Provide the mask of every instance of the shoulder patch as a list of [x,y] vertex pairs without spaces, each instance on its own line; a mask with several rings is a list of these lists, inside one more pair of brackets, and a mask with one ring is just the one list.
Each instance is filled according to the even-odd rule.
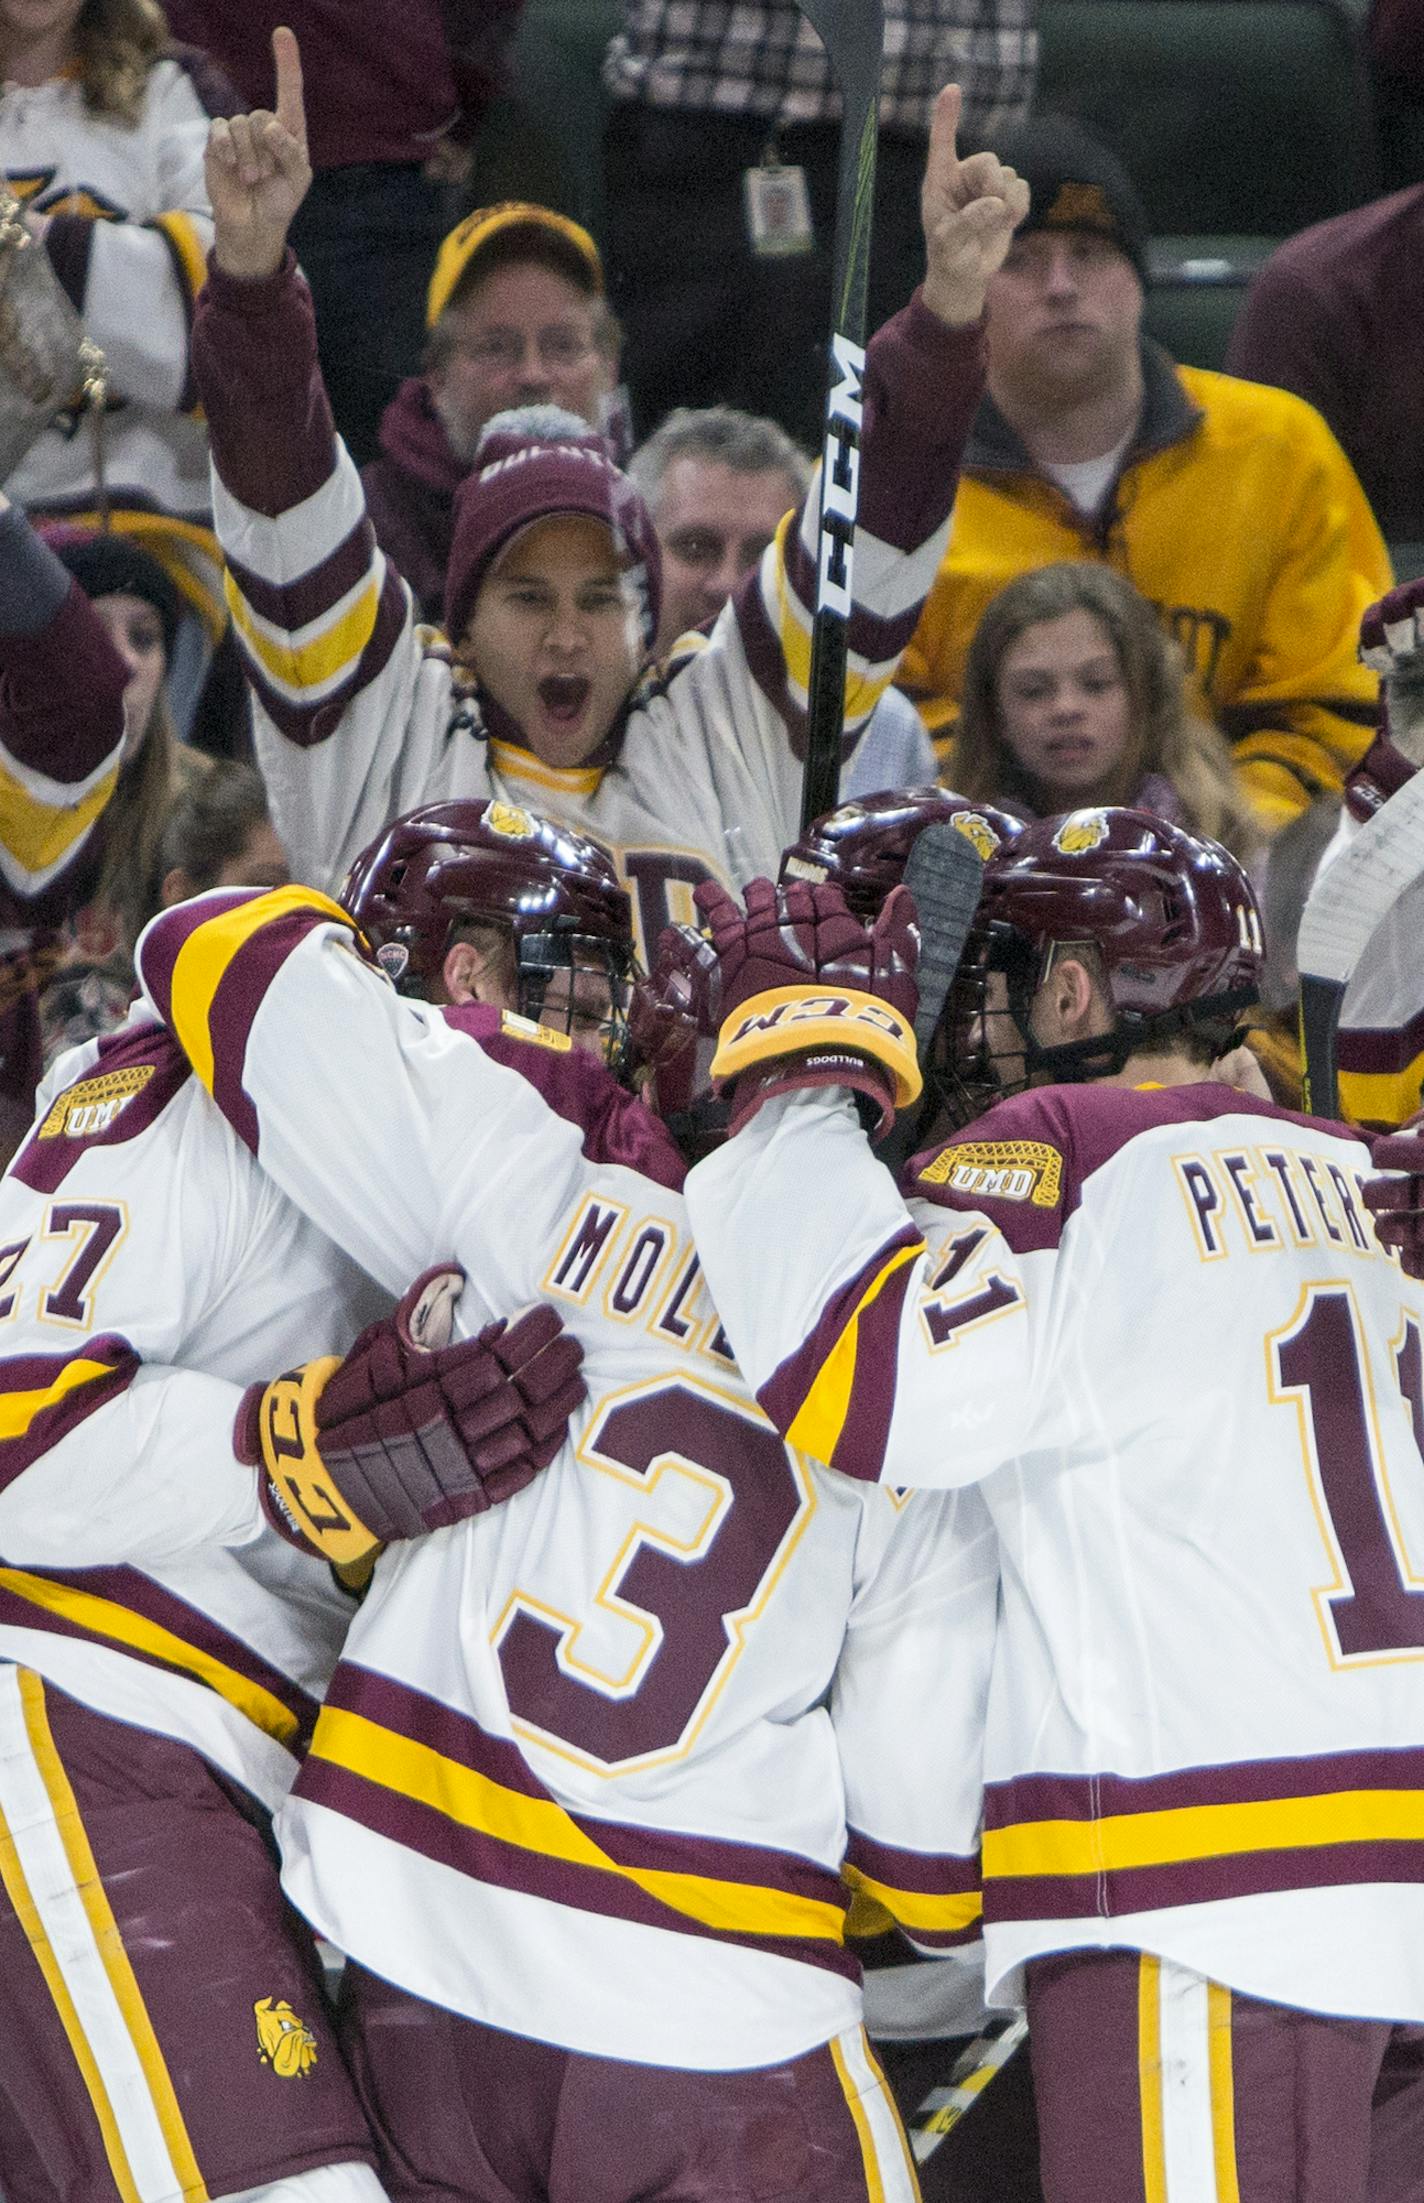
[[154,1077],[157,1066],[150,1062],[123,1067],[85,1079],[59,1094],[38,1129],[37,1139],[82,1139],[109,1130],[119,1115]]
[[953,1145],[944,1149],[919,1172],[920,1182],[949,1188],[956,1193],[1022,1202],[1045,1208],[1058,1207],[1062,1193],[1064,1159],[1060,1150],[1043,1141],[999,1141]]
[[572,1053],[573,1041],[569,1035],[556,1029],[550,1028],[510,1011],[502,1011],[500,1019],[500,1033],[510,1039],[541,1046],[560,1053]]

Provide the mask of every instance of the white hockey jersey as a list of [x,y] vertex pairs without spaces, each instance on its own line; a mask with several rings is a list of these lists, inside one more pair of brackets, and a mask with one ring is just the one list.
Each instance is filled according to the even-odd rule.
[[976,1934],[977,1733],[996,1595],[995,1554],[977,1496],[868,1493],[783,1446],[743,1386],[701,1282],[680,1195],[681,1162],[659,1122],[562,1037],[485,1008],[438,1011],[401,1000],[353,948],[349,922],[323,899],[288,890],[263,898],[215,895],[155,920],[139,946],[143,980],[224,1109],[277,1181],[385,1283],[452,1255],[468,1272],[461,1327],[546,1295],[584,1346],[588,1397],[555,1464],[507,1506],[383,1555],[335,1676],[298,1787],[279,1821],[286,1887],[321,1932],[368,1967],[427,1999],[507,2030],[607,2056],[711,2070],[780,2062],[858,2021],[858,1970],[843,1941],[850,1889],[932,1951]]
[[688,1209],[712,1290],[759,1401],[791,1439],[858,1476],[923,1486],[979,1485],[1000,1540],[1003,1600],[987,1720],[983,1871],[990,1994],[1011,1991],[1025,1958],[1079,1945],[1142,1947],[1252,1996],[1331,2013],[1424,2020],[1424,1294],[1380,1248],[1359,1193],[1369,1151],[1350,1134],[1210,1084],[1163,1089],[1052,1087],[1004,1102],[912,1172],[908,1209],[841,1098],[801,1096],[771,1104],[688,1179]]
[[[229,110],[201,56],[185,51],[181,57],[160,59],[149,72],[140,118],[133,127],[88,111],[78,79],[65,75],[37,88],[7,84],[0,99],[0,169],[26,208],[52,218],[46,250],[88,333],[104,352],[112,397],[104,428],[106,486],[111,507],[173,514],[194,524],[210,548],[207,438],[188,373],[189,332],[213,231],[202,166],[210,114]],[[38,439],[5,486],[11,496],[36,509],[81,513],[95,503],[94,451],[87,423],[64,416]]]
[[271,1809],[289,1788],[352,1609],[323,1563],[303,1556],[264,1525],[254,1470],[235,1459],[230,1436],[242,1387],[309,1355],[341,1350],[387,1300],[275,1190],[226,1126],[163,1028],[145,1020],[63,1057],[44,1088],[34,1128],[0,1185],[0,1657],[32,1668],[94,1710],[189,1743]]
[[[277,824],[298,876],[335,892],[353,859],[389,819],[425,802],[490,795],[534,808],[603,844],[629,888],[644,961],[666,923],[690,919],[692,887],[708,877],[739,884],[775,870],[798,825],[816,562],[815,508],[789,521],[700,647],[636,696],[609,754],[576,768],[552,768],[523,747],[517,728],[498,729],[455,684],[448,652],[433,631],[414,627],[409,591],[375,545],[357,472],[330,429],[305,285],[289,270],[263,284],[236,284],[215,270],[194,326],[194,364],[213,436],[215,522],[228,564],[228,598],[254,695],[256,745]],[[951,332],[917,299],[871,341],[866,368],[846,697],[846,727],[859,731],[893,676],[944,548],[959,458],[980,385],[978,330]]]

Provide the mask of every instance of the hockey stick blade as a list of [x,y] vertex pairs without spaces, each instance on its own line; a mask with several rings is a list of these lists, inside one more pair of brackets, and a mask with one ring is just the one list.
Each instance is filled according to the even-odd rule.
[[924,2165],[1027,2039],[1027,2020],[1021,2013],[992,2026],[968,2045],[951,2070],[946,2082],[929,2091],[908,2124],[907,2135],[917,2169]]
[[[925,828],[915,841],[906,864],[903,883],[913,896],[921,932],[917,974],[919,995],[915,1032],[918,1060],[924,1066],[953,984],[978,904],[984,864],[973,844],[949,822],[939,821]],[[915,1131],[914,1117],[907,1114],[876,1151],[887,1166],[897,1171],[908,1158]]]
[[968,838],[948,822],[936,822],[920,833],[913,846],[905,868],[904,883],[914,898],[920,925],[920,947],[918,967],[919,1005],[915,1022],[917,1049],[922,1061],[938,1027],[977,907],[983,876],[983,860]]
[[1300,977],[1301,1035],[1305,1066],[1304,1102],[1307,1112],[1328,1118],[1338,1114],[1338,1029],[1347,990],[1379,926],[1405,890],[1424,873],[1424,772],[1417,773],[1393,794],[1316,880],[1303,913],[1297,941],[1297,967]]
[[841,94],[842,105],[833,260],[832,317],[818,526],[817,575],[807,707],[807,743],[802,795],[801,826],[834,807],[838,795],[852,581],[853,545],[859,494],[859,458],[865,330],[884,24],[883,0],[797,0],[803,14],[821,40]]

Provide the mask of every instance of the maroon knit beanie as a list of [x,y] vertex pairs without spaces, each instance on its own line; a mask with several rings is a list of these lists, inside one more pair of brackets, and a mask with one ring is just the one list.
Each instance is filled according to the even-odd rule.
[[641,630],[649,652],[658,628],[661,593],[661,554],[652,518],[638,488],[614,463],[605,442],[573,413],[548,405],[511,410],[495,416],[481,433],[472,470],[456,493],[452,547],[446,573],[445,630],[454,645],[462,638],[482,581],[501,551],[516,533],[540,520],[566,514],[587,515],[606,524],[639,594]]

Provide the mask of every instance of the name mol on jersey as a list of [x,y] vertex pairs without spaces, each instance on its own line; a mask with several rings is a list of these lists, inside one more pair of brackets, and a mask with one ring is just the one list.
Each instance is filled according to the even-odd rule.
[[542,1289],[553,1297],[582,1307],[599,1295],[605,1312],[613,1321],[642,1325],[651,1337],[687,1353],[732,1366],[736,1359],[707,1293],[699,1259],[685,1231],[664,1218],[634,1215],[624,1203],[591,1194],[582,1201],[542,1281]]
[[1236,1254],[1317,1248],[1367,1259],[1397,1260],[1397,1256],[1379,1242],[1362,1195],[1364,1174],[1318,1152],[1266,1144],[1172,1157],[1172,1167],[1185,1202],[1199,1256],[1205,1261]]

